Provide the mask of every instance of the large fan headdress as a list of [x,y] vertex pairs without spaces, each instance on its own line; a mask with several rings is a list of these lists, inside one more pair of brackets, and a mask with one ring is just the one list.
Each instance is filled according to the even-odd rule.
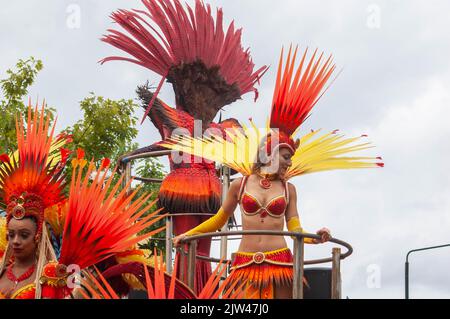
[[309,116],[313,108],[327,89],[326,85],[335,69],[331,56],[325,59],[323,53],[318,56],[317,49],[308,62],[306,49],[297,68],[296,64],[297,48],[293,52],[291,47],[287,56],[287,60],[283,69],[283,51],[280,60],[273,100],[270,119],[265,128],[260,129],[251,121],[250,126],[242,125],[242,128],[229,128],[225,138],[215,135],[200,137],[193,137],[184,135],[174,136],[169,141],[160,145],[170,149],[184,152],[226,165],[235,170],[245,175],[253,174],[253,165],[262,149],[269,154],[275,149],[281,147],[287,147],[293,152],[292,165],[285,174],[286,179],[302,174],[335,169],[367,168],[384,166],[379,161],[381,157],[343,156],[343,155],[373,147],[367,142],[357,142],[365,136],[346,138],[336,130],[325,134],[319,134],[320,130],[310,132],[295,142],[294,138],[299,128]]
[[143,119],[148,113],[165,79],[173,84],[178,106],[195,117],[211,121],[222,107],[238,99],[244,94],[253,91],[257,97],[256,83],[266,70],[266,65],[254,72],[254,64],[251,59],[249,50],[243,50],[241,43],[242,29],[236,30],[233,21],[225,32],[223,28],[223,9],[218,9],[214,19],[210,5],[205,5],[201,0],[196,0],[194,9],[188,5],[184,7],[179,0],[141,0],[147,10],[119,10],[110,17],[128,32],[128,34],[112,29],[101,39],[132,56],[132,57],[111,56],[103,59],[102,63],[113,60],[128,61],[145,67],[162,76],[161,81]]

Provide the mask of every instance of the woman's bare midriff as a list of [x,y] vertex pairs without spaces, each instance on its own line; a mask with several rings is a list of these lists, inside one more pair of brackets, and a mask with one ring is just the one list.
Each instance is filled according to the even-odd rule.
[[[239,248],[239,252],[267,252],[280,249],[288,247],[284,237],[285,236],[264,235],[243,235]],[[262,230],[283,231],[284,225],[284,216],[277,218],[269,216],[265,217],[263,223],[259,214],[252,216],[248,216],[244,214],[241,214],[242,218],[242,229],[247,230]]]

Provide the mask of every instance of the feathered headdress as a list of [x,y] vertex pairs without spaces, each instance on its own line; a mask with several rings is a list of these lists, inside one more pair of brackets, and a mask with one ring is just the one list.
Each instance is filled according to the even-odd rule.
[[88,171],[84,172],[83,167],[87,164],[85,160],[78,158],[73,161],[74,172],[71,183],[69,201],[62,239],[62,245],[59,263],[66,266],[74,264],[82,269],[96,264],[135,245],[139,242],[163,230],[165,226],[152,231],[141,234],[145,230],[166,216],[158,214],[160,210],[150,213],[150,209],[154,206],[155,201],[147,202],[152,194],[147,194],[137,197],[138,188],[128,196],[127,191],[131,184],[132,180],[119,192],[123,177],[113,184],[115,170],[108,179],[109,160],[104,160],[93,180],[89,180],[96,169],[92,161],[88,166]]
[[297,49],[292,53],[292,47],[288,54],[286,64],[283,70],[283,51],[281,55],[272,106],[270,119],[265,129],[260,129],[251,121],[249,126],[242,125],[242,128],[228,128],[226,138],[216,135],[201,137],[193,137],[182,135],[173,137],[167,142],[162,143],[161,146],[222,163],[245,175],[252,175],[255,161],[263,149],[270,155],[275,149],[283,146],[289,148],[293,154],[292,165],[285,174],[286,179],[303,174],[334,169],[367,168],[384,166],[378,161],[381,157],[351,157],[342,155],[373,147],[368,143],[353,144],[365,136],[353,138],[346,138],[335,131],[319,136],[320,130],[309,133],[295,142],[294,138],[299,128],[310,114],[312,109],[326,90],[326,84],[335,68],[330,57],[323,59],[323,52],[317,59],[317,49],[310,60],[306,60],[307,50],[303,54],[299,67],[295,68]]
[[108,30],[110,34],[103,36],[102,40],[130,54],[133,58],[113,56],[103,59],[101,63],[113,60],[128,61],[145,67],[159,74],[162,78],[145,114],[143,120],[149,111],[166,78],[173,84],[177,101],[177,105],[195,117],[207,120],[212,120],[220,108],[236,100],[246,93],[254,91],[257,99],[257,91],[254,86],[267,69],[266,65],[254,72],[254,64],[251,59],[249,50],[244,50],[241,45],[241,29],[235,30],[233,21],[225,34],[223,27],[223,13],[221,8],[217,10],[216,20],[212,15],[211,7],[197,0],[194,9],[187,5],[185,9],[179,0],[141,0],[148,10],[120,10],[112,14],[112,19],[125,29],[131,36],[115,30]]
[[317,48],[308,63],[306,60],[308,49],[306,49],[301,59],[300,65],[295,69],[298,47],[296,47],[292,56],[292,45],[288,54],[286,63],[283,70],[283,49],[281,53],[273,98],[270,120],[270,128],[278,132],[276,137],[278,140],[277,146],[272,143],[274,133],[267,135],[267,150],[270,154],[275,147],[279,147],[283,146],[289,148],[293,155],[299,145],[294,140],[293,136],[302,123],[306,120],[313,108],[324,93],[326,84],[335,69],[331,55],[324,61],[322,52],[317,59]]
[[37,220],[37,240],[41,236],[45,209],[63,200],[64,179],[62,173],[61,161],[62,157],[57,158],[53,155],[59,148],[63,146],[67,140],[64,136],[53,140],[55,122],[50,129],[50,118],[44,114],[44,103],[40,112],[35,105],[34,112],[29,104],[26,130],[21,117],[16,122],[18,149],[17,155],[10,157],[4,153],[0,158],[0,202],[6,209],[8,223],[12,218],[21,219],[32,215]]

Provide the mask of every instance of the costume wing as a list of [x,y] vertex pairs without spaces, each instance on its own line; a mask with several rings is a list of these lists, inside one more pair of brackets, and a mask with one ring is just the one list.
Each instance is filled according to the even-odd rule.
[[316,130],[307,134],[300,139],[300,145],[296,152],[292,158],[292,165],[288,170],[286,174],[287,179],[300,175],[329,170],[342,169],[371,168],[382,167],[385,165],[379,161],[381,157],[344,156],[347,154],[371,148],[373,147],[370,142],[359,142],[364,136],[352,138],[346,138],[342,135],[338,135],[335,131],[325,134],[319,136],[320,130]]
[[214,134],[208,137],[195,137],[183,135],[172,137],[169,141],[161,144],[166,148],[205,158],[212,161],[221,163],[239,172],[244,175],[250,175],[257,155],[260,142],[269,131],[269,129],[259,129],[253,123],[248,127],[244,125],[241,128],[232,126],[225,129],[225,137]]
[[[175,109],[171,107],[158,98],[156,98],[148,114],[148,116],[160,133],[162,138],[167,138],[169,133],[178,128],[188,127],[193,125],[194,119],[193,117],[184,111]],[[145,111],[151,101],[155,95],[151,90],[150,86],[147,84],[139,87],[136,91],[142,103],[141,105]]]
[[83,169],[75,167],[70,189],[69,204],[64,228],[61,253],[59,263],[66,265],[77,264],[82,269],[98,263],[131,247],[141,241],[163,230],[165,226],[150,232],[140,233],[166,216],[158,215],[159,210],[149,213],[155,202],[147,203],[152,194],[137,196],[138,189],[129,195],[126,193],[132,182],[131,180],[126,187],[119,191],[123,177],[113,184],[113,175],[107,179],[107,171],[109,164],[100,168],[93,181],[89,179],[95,167],[92,162],[84,175]]

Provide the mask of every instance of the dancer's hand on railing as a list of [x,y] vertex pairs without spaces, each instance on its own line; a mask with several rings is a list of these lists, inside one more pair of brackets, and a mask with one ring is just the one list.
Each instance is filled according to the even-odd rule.
[[133,152],[131,152],[120,156],[117,161],[117,167],[118,167],[117,171],[119,174],[123,174],[125,171],[125,164],[123,163],[123,159],[132,155],[133,155]]
[[124,167],[122,163],[123,159],[128,155],[126,154],[124,155],[122,155],[118,158],[117,163],[117,172],[118,174],[122,174],[124,173],[124,169],[123,169]]
[[315,233],[320,236],[321,236],[321,238],[320,240],[316,239],[313,239],[313,243],[317,244],[322,243],[324,243],[330,240],[332,236],[331,237],[331,233],[329,229],[325,227],[322,228]]
[[173,238],[173,243],[175,247],[179,247],[180,245],[180,241],[187,237],[186,233],[182,234]]

